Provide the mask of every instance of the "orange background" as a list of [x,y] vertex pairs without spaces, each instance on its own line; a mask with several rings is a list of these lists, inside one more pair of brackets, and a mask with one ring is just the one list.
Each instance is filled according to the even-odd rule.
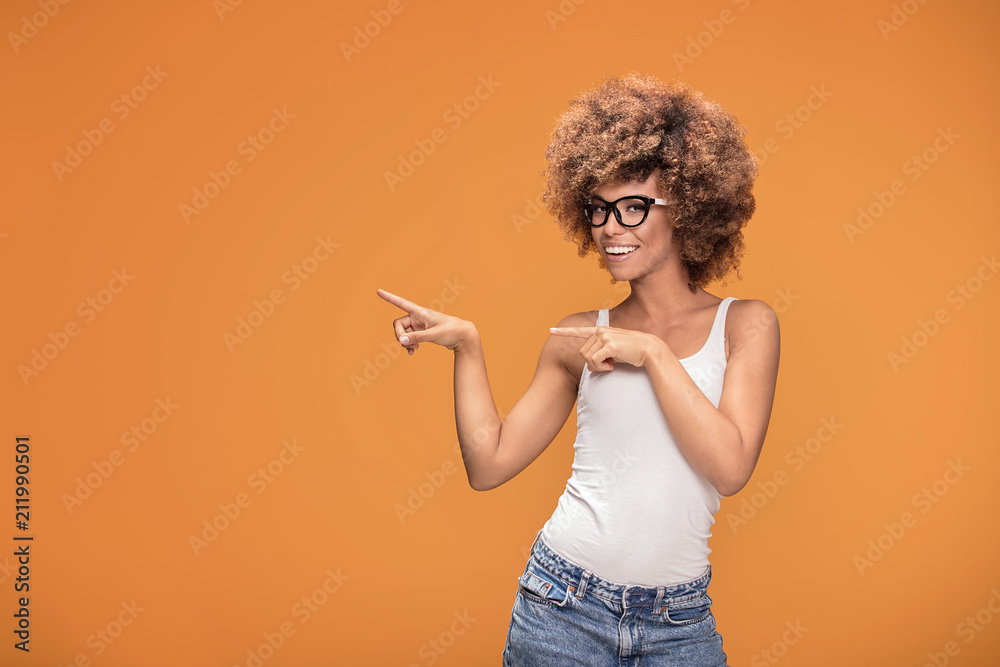
[[[568,313],[613,305],[626,294],[534,207],[549,132],[571,98],[612,75],[631,70],[685,80],[737,114],[763,158],[742,276],[711,293],[766,300],[780,311],[783,345],[776,401],[762,457],[747,488],[722,503],[712,542],[714,611],[731,665],[923,665],[934,655],[960,666],[997,664],[1000,647],[1000,579],[996,418],[998,281],[988,264],[1000,245],[991,193],[997,187],[997,6],[980,2],[730,2],[461,2],[353,2],[241,3],[225,12],[210,0],[163,4],[16,0],[1,7],[5,170],[0,255],[4,292],[2,505],[0,575],[0,665],[249,665],[269,634],[291,630],[265,665],[498,665],[527,548],[554,508],[570,471],[576,414],[545,453],[512,482],[485,494],[469,489],[455,443],[450,352],[424,345],[413,358],[399,354],[389,324],[400,312],[375,296],[379,286],[474,322],[482,334],[495,400],[506,413],[528,384],[548,328]],[[31,437],[31,653],[13,650],[14,441]],[[391,189],[385,176],[433,136],[443,140]],[[342,47],[378,17],[392,19],[348,59]],[[213,175],[225,184],[186,222],[180,205],[192,205]],[[881,214],[851,242],[859,207]],[[237,344],[225,339],[249,316],[259,325]],[[213,520],[224,528],[197,550],[191,543]],[[59,167],[74,147],[87,154],[69,172]],[[135,427],[146,439],[131,451],[121,436]],[[906,363],[892,365],[906,338],[916,345]],[[339,590],[323,592],[328,570],[340,574]],[[786,622],[809,630],[790,644]],[[323,601],[305,618],[302,597]],[[980,613],[980,631],[960,625]],[[912,155],[934,160],[915,172]],[[951,461],[968,470],[945,477]],[[468,103],[465,119],[447,111]],[[812,444],[808,462],[794,452]]]

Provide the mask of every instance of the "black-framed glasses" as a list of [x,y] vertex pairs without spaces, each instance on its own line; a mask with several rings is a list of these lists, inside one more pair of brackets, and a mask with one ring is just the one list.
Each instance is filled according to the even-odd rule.
[[668,205],[668,200],[652,198],[644,195],[631,195],[609,202],[599,197],[593,197],[584,203],[584,214],[591,227],[600,227],[607,223],[609,212],[613,210],[618,223],[625,227],[636,227],[642,224],[648,216],[651,204]]

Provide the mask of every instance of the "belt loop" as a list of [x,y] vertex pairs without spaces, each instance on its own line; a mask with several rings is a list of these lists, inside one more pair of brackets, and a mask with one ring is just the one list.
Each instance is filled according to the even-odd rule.
[[580,581],[576,596],[578,599],[582,599],[585,593],[590,578],[592,574],[589,570],[585,570],[582,575]]
[[536,549],[536,546],[540,538],[541,533],[541,529],[539,529],[539,530],[536,534],[536,536],[531,546],[530,551],[531,553],[535,553]]
[[654,603],[652,617],[657,618],[661,610],[661,604],[665,591],[665,587],[659,586],[661,587],[657,587],[657,595]]

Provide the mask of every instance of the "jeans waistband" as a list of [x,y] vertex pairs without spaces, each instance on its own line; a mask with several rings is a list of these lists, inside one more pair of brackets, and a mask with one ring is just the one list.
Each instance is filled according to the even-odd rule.
[[587,592],[622,603],[624,607],[650,606],[658,606],[665,601],[675,602],[697,597],[706,593],[711,577],[711,564],[707,567],[704,574],[695,579],[674,585],[653,587],[612,582],[598,577],[588,570],[560,555],[547,545],[541,537],[540,529],[531,548],[532,555],[550,572],[564,581],[577,587],[576,596],[580,599]]

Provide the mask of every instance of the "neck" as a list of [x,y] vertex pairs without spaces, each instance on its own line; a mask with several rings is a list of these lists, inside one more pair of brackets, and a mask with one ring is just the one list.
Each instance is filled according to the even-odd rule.
[[688,313],[693,309],[703,305],[707,292],[698,286],[694,293],[689,289],[687,272],[678,261],[672,265],[670,269],[648,274],[630,281],[631,292],[622,305],[623,309],[639,320],[658,323],[668,323]]

